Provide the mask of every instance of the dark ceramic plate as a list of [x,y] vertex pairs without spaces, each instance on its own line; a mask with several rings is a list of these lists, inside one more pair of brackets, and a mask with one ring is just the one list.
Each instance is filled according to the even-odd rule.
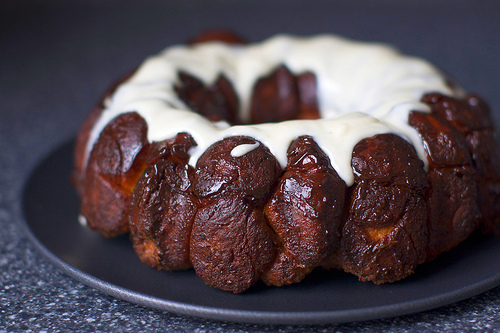
[[380,286],[359,282],[354,276],[337,271],[316,270],[299,284],[278,288],[257,284],[246,292],[238,295],[214,289],[204,284],[192,270],[176,272],[157,271],[140,262],[127,238],[106,239],[78,223],[79,201],[74,189],[68,181],[71,171],[73,142],[64,145],[53,152],[37,167],[27,181],[24,192],[24,212],[30,235],[43,253],[65,272],[86,284],[109,294],[141,305],[183,314],[215,319],[244,322],[283,324],[312,324],[357,321],[395,316],[427,310],[471,297],[500,284],[500,241],[494,238],[475,235],[459,247],[440,256],[437,260],[419,267],[414,275],[402,282]]

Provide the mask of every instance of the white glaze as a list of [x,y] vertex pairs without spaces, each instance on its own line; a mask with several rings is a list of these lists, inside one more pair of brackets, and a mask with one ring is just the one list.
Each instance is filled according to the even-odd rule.
[[256,142],[252,144],[241,144],[235,147],[231,150],[230,155],[233,157],[239,157],[243,156],[248,153],[256,149],[260,145],[259,142]]
[[[427,164],[424,148],[417,132],[408,125],[408,113],[413,110],[429,112],[428,107],[419,101],[424,94],[432,91],[456,97],[460,92],[449,88],[438,70],[424,60],[402,55],[392,48],[383,44],[355,42],[332,35],[304,38],[279,35],[262,42],[245,46],[232,46],[217,42],[204,43],[191,46],[173,46],[147,59],[133,76],[118,88],[91,133],[87,147],[88,152],[108,122],[122,113],[136,111],[148,122],[148,141],[160,141],[174,137],[179,132],[190,133],[198,145],[192,152],[190,164],[194,165],[201,154],[214,142],[233,135],[247,135],[265,144],[277,158],[283,168],[287,163],[286,152],[290,143],[299,135],[311,135],[329,157],[332,165],[349,186],[354,180],[351,164],[352,149],[362,139],[383,133],[396,133],[412,143],[421,159]],[[237,126],[230,126],[224,122],[213,123],[189,109],[177,96],[173,88],[178,81],[178,70],[184,71],[199,78],[207,85],[212,85],[222,72],[231,82],[240,98],[240,119],[249,119],[249,105],[254,84],[261,77],[268,75],[281,64],[285,64],[295,75],[309,71],[317,76],[319,109],[323,120],[295,120],[278,123]],[[247,148],[235,151],[236,155],[243,154]]]

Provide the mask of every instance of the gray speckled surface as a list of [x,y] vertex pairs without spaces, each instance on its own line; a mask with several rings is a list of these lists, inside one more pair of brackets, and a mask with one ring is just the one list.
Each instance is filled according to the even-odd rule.
[[481,92],[496,111],[495,120],[500,120],[500,46],[499,1],[483,1],[476,6],[473,1],[440,1],[438,5],[430,1],[335,1],[200,1],[191,0],[183,2],[161,1],[19,1],[4,0],[0,5],[0,313],[0,331],[64,332],[73,331],[266,332],[341,332],[500,331],[500,286],[464,301],[430,311],[396,318],[336,325],[295,327],[255,325],[213,321],[177,315],[135,305],[109,296],[86,286],[62,273],[32,245],[21,226],[23,218],[21,198],[24,183],[31,170],[54,149],[74,136],[80,124],[99,95],[112,80],[131,69],[145,56],[175,42],[181,42],[204,28],[216,26],[230,27],[255,40],[277,32],[312,33],[329,31],[361,39],[385,41],[397,45],[407,53],[424,56],[454,75],[467,87]]

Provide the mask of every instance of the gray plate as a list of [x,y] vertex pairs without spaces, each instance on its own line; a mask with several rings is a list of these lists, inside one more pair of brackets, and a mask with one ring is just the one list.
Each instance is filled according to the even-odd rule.
[[359,282],[354,276],[337,271],[316,270],[299,284],[279,288],[266,286],[259,283],[246,292],[238,295],[218,290],[205,285],[195,274],[193,270],[174,272],[157,271],[140,262],[127,238],[106,239],[78,223],[79,201],[75,191],[69,182],[72,160],[73,142],[69,142],[53,151],[33,172],[26,182],[23,199],[25,216],[30,236],[43,253],[67,274],[88,285],[111,295],[145,306],[193,316],[241,322],[285,324],[313,324],[357,321],[395,316],[423,311],[468,298],[500,284],[500,242],[496,238],[475,235],[459,247],[418,268],[415,274],[402,282],[380,286]]

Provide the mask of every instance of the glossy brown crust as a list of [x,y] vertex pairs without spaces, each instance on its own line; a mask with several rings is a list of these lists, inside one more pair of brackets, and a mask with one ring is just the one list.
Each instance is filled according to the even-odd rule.
[[432,114],[413,111],[409,117],[409,124],[417,130],[422,138],[428,159],[430,169],[466,165],[470,165],[471,161],[470,156],[465,139],[457,130],[440,117]]
[[297,86],[297,90],[299,98],[299,112],[296,119],[320,119],[319,106],[317,96],[317,79],[315,74],[310,72],[305,72],[295,77]]
[[432,113],[439,116],[446,121],[461,133],[464,137],[470,134],[474,131],[484,129],[492,129],[493,122],[491,118],[489,107],[481,98],[475,95],[468,95],[462,100],[435,93],[425,95],[421,100],[432,108]]
[[[260,78],[255,85],[251,101],[250,112],[250,123],[261,123],[278,122],[295,119],[318,119],[320,118],[316,96],[316,79],[314,74],[307,72],[295,77],[285,65],[281,65],[267,77]],[[310,90],[314,87],[314,93]]]
[[265,212],[270,224],[277,236],[278,253],[271,266],[262,276],[265,283],[279,286],[300,281],[309,271],[318,266],[328,264],[338,249],[340,241],[339,233],[341,225],[346,189],[345,183],[331,166],[328,158],[310,136],[302,136],[293,141],[288,151],[288,164],[271,198],[265,206]]
[[[225,290],[236,292],[244,291],[257,281],[274,256],[275,248],[273,236],[262,211],[262,206],[268,199],[276,183],[281,171],[276,159],[265,146],[251,138],[245,137],[230,137],[214,144],[206,150],[197,163],[197,169],[193,185],[193,191],[200,200],[201,206],[196,215],[192,230],[190,247],[191,257],[196,273],[209,285]],[[241,156],[231,156],[232,149],[243,144],[259,144],[256,148]]]
[[429,233],[427,261],[433,260],[438,255],[453,248],[459,244],[464,240],[478,227],[480,214],[478,206],[477,189],[472,170],[470,166],[459,166],[450,168],[437,168],[429,171],[429,175],[430,189],[427,201],[429,216],[428,225]]
[[184,101],[190,109],[204,116],[213,122],[224,120],[231,124],[236,124],[238,120],[237,114],[239,106],[239,100],[231,84],[224,75],[220,75],[216,81],[212,86],[206,87],[200,79],[182,71],[179,75],[179,84],[174,87],[180,99]]
[[[236,136],[229,137],[210,146],[198,160],[196,167],[196,174],[193,186],[194,193],[201,199],[210,199],[222,196],[243,195],[250,204],[261,208],[269,197],[281,173],[281,169],[274,155],[261,143],[250,137]],[[241,145],[253,145],[258,144],[256,148],[241,156],[232,156],[232,150]]]
[[422,100],[431,107],[432,113],[443,118],[463,135],[471,157],[471,165],[474,172],[474,177],[477,184],[479,206],[481,215],[481,227],[484,232],[500,234],[500,147],[494,130],[489,107],[479,96],[471,94],[460,100],[434,93],[424,96]]
[[466,137],[467,143],[472,155],[474,175],[477,182],[478,190],[478,200],[481,212],[481,227],[484,233],[492,233],[500,236],[500,147],[494,131],[489,129],[484,130],[477,130],[473,132]]
[[363,281],[371,281],[377,284],[400,280],[413,272],[416,266],[424,261],[426,254],[427,232],[426,224],[427,216],[424,196],[427,186],[427,178],[421,161],[412,146],[400,137],[390,134],[384,134],[363,140],[354,147],[352,164],[355,175],[355,182],[352,189],[347,220],[342,230],[340,259],[343,269],[356,275]]
[[191,229],[198,206],[198,200],[192,193],[192,181],[194,177],[194,168],[188,165],[188,150],[196,144],[188,134],[178,134],[176,139],[154,144],[148,157],[152,164],[146,169],[137,183],[131,197],[130,214],[130,238],[136,252],[142,261],[159,269],[174,270],[180,270],[192,267],[189,248]]
[[129,200],[136,183],[146,166],[145,162],[148,145],[147,136],[147,125],[143,118],[136,113],[126,113],[112,120],[103,130],[90,155],[85,172],[85,180],[83,188],[81,211],[86,218],[90,228],[98,230],[107,237],[111,237],[126,233],[129,229]]
[[471,156],[465,139],[459,131],[438,115],[418,112],[411,112],[408,122],[419,132],[425,147],[429,162],[429,173],[430,189],[427,200],[429,219],[428,225],[429,235],[427,260],[432,260],[439,254],[454,247],[467,238],[479,225],[480,212],[478,204],[477,191],[477,185],[473,176]]
[[246,290],[257,281],[273,257],[275,251],[272,234],[266,223],[265,218],[261,210],[253,208],[243,196],[221,196],[216,201],[204,202],[196,214],[191,237],[191,258],[196,272],[208,285],[221,289],[237,293]]

